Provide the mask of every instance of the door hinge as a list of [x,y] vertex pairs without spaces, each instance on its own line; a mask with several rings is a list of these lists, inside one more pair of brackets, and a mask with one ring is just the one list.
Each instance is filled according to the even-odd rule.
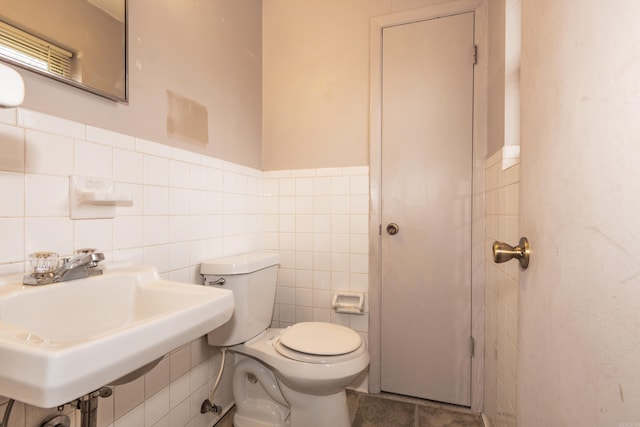
[[379,224],[379,234],[381,237],[382,233],[382,224]]
[[476,65],[478,62],[478,47],[475,43],[473,46],[472,52],[473,58],[473,65]]
[[472,359],[475,355],[475,341],[474,337],[470,337],[470,351],[471,357]]

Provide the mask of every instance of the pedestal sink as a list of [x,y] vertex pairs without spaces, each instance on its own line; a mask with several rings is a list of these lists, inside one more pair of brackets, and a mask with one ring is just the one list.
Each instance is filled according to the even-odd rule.
[[111,383],[156,360],[174,349],[203,335],[227,322],[232,315],[234,304],[232,292],[222,289],[162,280],[155,268],[144,266],[129,266],[118,268],[105,268],[104,275],[37,287],[22,285],[22,276],[0,277],[0,395],[43,408],[59,406]]

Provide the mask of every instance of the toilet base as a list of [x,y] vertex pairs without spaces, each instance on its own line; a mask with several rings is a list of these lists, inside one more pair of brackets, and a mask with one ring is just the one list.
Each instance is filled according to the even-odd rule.
[[259,420],[253,417],[249,417],[241,415],[236,413],[233,418],[233,426],[236,427],[290,427],[290,423],[278,423],[276,424]]
[[280,390],[289,403],[291,411],[290,416],[291,427],[351,427],[350,417],[348,411],[347,399],[345,390],[333,394],[325,395],[315,395],[302,393],[292,389],[281,381],[279,381]]

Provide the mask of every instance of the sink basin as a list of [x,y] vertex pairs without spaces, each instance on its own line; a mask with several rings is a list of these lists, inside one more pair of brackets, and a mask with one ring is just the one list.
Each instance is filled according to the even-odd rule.
[[144,266],[129,266],[118,268],[105,268],[104,275],[37,287],[22,285],[22,276],[0,277],[0,395],[43,408],[58,406],[120,379],[154,361],[176,348],[195,339],[224,324],[230,319],[234,308],[233,292],[222,289],[162,280],[155,268]]

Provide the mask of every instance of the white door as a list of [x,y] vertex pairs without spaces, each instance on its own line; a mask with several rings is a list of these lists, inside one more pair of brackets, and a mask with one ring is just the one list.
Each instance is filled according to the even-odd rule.
[[[605,9],[599,1],[580,2],[579,14],[572,0],[523,1],[522,89],[522,159],[520,165],[520,231],[531,243],[530,267],[520,274],[519,306],[517,404],[519,426],[640,427],[640,61],[640,4],[633,0],[609,2]],[[562,26],[549,8],[572,12],[562,14]]]
[[[381,239],[381,320],[381,387],[384,391],[470,406],[471,338],[471,237],[473,70],[474,13],[456,15],[385,28],[383,32],[382,50]],[[393,234],[393,223],[398,225],[398,234]]]

